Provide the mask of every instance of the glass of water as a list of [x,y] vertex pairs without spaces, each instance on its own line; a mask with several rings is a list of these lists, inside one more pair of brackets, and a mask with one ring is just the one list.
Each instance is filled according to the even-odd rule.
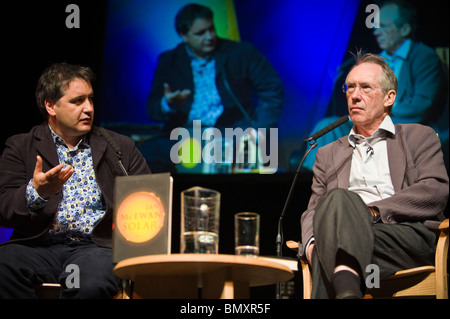
[[218,254],[219,232],[220,206],[220,193],[214,190],[203,188],[198,186],[185,190],[181,194],[181,210],[180,253],[193,253]]
[[235,214],[235,255],[244,255],[250,257],[257,257],[259,254],[259,242],[260,220],[260,215],[256,213],[252,212],[242,212]]

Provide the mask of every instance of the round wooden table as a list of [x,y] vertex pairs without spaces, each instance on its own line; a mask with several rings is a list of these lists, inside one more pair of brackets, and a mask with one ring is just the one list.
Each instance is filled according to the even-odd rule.
[[228,299],[249,297],[249,287],[269,285],[288,280],[294,276],[293,272],[287,265],[261,257],[252,257],[218,254],[172,254],[168,255],[152,255],[130,258],[119,262],[114,269],[114,273],[121,278],[134,281],[134,290],[133,297],[142,298],[223,298]]

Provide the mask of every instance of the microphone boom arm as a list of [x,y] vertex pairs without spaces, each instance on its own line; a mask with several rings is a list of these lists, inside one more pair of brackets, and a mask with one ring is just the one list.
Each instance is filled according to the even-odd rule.
[[[317,139],[326,134],[332,130],[345,123],[349,120],[349,117],[346,115],[317,132],[313,134],[306,140],[311,146],[304,155],[297,169],[290,187],[290,189],[284,206],[278,222],[278,229],[276,239],[276,249],[277,257],[282,257],[283,227],[283,219],[286,213],[287,208],[289,205],[292,198],[293,192],[295,186],[303,163],[308,154],[315,148],[318,146],[316,139]],[[281,299],[281,286],[278,282],[276,289],[276,299]]]
[[[282,257],[283,228],[282,230],[283,223],[283,219],[286,213],[287,208],[289,205],[292,198],[294,188],[296,184],[297,179],[300,174],[301,167],[308,154],[315,148],[318,146],[316,140],[310,138],[305,141],[309,141],[311,146],[304,155],[297,169],[290,187],[286,201],[279,219],[278,223],[278,227],[276,241],[276,251],[277,257]],[[281,286],[278,282],[276,289],[276,299],[281,299]],[[313,141],[312,143],[311,145],[311,141]]]

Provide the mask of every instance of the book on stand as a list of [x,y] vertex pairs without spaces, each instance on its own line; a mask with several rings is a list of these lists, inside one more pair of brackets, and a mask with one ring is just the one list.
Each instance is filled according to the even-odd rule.
[[172,210],[172,201],[173,179],[169,173],[160,173],[156,174],[152,174],[129,176],[119,176],[115,178],[114,197],[113,236],[113,263],[129,258],[155,254],[170,254],[171,248]]

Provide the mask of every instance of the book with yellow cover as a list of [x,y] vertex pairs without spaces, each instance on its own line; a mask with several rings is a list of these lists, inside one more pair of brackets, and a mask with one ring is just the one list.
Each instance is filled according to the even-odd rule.
[[116,177],[115,182],[113,228],[113,264],[128,258],[156,254],[170,254],[171,247],[172,201],[172,197],[173,179],[169,173],[159,173],[157,174],[151,174],[131,176],[120,176]]

